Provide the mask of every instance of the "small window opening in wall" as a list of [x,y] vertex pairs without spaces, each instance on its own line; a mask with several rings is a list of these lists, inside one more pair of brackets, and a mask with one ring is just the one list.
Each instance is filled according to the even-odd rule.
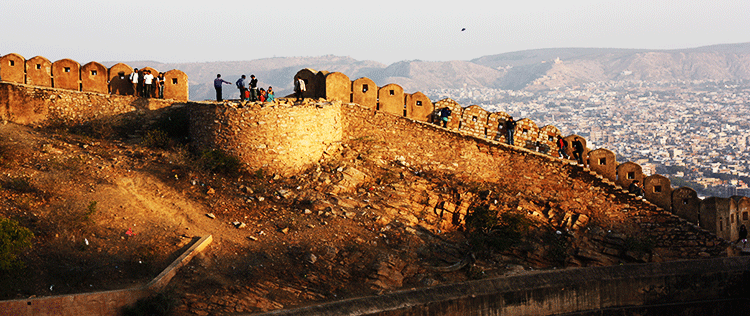
[[418,106],[422,106],[422,101],[418,100],[417,102],[416,100],[416,105]]
[[599,158],[599,165],[605,165],[607,164],[606,159],[607,158]]
[[478,119],[478,117],[476,116],[472,116],[472,121],[476,122]]
[[15,62],[12,60],[10,60],[9,63],[10,66],[14,66]]
[[176,78],[172,78],[172,84],[176,85],[177,83],[178,85],[178,79]]
[[746,220],[744,221],[748,220],[748,214],[747,212],[743,212],[743,220]]
[[92,70],[91,73],[92,76],[96,76],[97,75],[97,71],[96,70]]
[[629,179],[635,179],[635,173],[633,172],[628,172],[626,178]]
[[528,133],[528,129],[523,129],[522,134],[527,134]]
[[688,203],[688,199],[683,199],[682,203],[683,205],[687,205]]
[[722,231],[723,231],[723,221],[721,218],[719,221],[719,230]]
[[730,222],[733,223],[735,222],[735,214],[732,214],[730,217]]
[[36,69],[39,69],[37,70],[41,69],[41,64],[36,64]]
[[391,96],[395,95],[395,90],[389,90],[389,93]]
[[365,93],[369,90],[369,88],[367,84],[363,84],[362,88],[362,92]]
[[548,140],[549,142],[553,142],[554,141],[554,137],[552,136],[548,136]]
[[65,67],[64,69],[64,73],[65,71],[66,73],[71,71],[71,68],[69,67]]
[[653,187],[655,193],[661,193],[662,191],[662,187],[660,185],[656,185],[655,187],[654,185],[654,189]]

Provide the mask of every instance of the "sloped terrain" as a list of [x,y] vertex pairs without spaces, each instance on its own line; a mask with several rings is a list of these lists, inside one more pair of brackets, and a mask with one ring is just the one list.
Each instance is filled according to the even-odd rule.
[[[153,141],[153,134],[101,139],[63,129],[34,129],[12,124],[0,125],[0,216],[16,220],[35,233],[34,248],[21,255],[26,267],[0,273],[4,299],[120,288],[149,281],[195,237],[212,234],[215,240],[210,249],[182,269],[167,291],[177,315],[227,314],[264,311],[345,298],[555,267],[588,266],[667,260],[685,255],[655,248],[655,242],[632,220],[634,213],[641,217],[653,214],[660,224],[676,220],[596,183],[594,176],[568,165],[566,173],[528,168],[509,170],[515,177],[489,182],[446,170],[425,171],[402,160],[383,159],[382,151],[369,139],[353,139],[303,173],[287,178],[256,170],[241,170],[233,157],[188,151],[189,145]],[[516,164],[530,158],[511,156]],[[605,212],[603,207],[620,210],[617,214]]]

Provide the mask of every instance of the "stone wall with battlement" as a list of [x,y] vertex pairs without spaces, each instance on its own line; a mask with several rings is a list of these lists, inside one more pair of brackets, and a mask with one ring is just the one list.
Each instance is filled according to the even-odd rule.
[[[360,131],[350,119],[362,113],[350,104],[350,100],[361,100],[360,109],[365,109],[369,116],[359,117],[364,120],[374,117],[383,118],[384,123],[396,118],[398,125],[370,127],[391,133],[393,137],[408,140],[407,144],[428,144],[433,142],[433,137],[450,138],[458,135],[480,141],[488,148],[498,148],[505,140],[504,122],[510,116],[503,112],[490,113],[478,106],[464,107],[450,99],[432,102],[419,92],[408,94],[395,84],[378,87],[366,77],[351,81],[344,74],[304,69],[296,74],[308,81],[306,96],[315,98],[299,106],[283,98],[273,103],[219,104],[211,102],[189,103],[192,119],[191,132],[194,140],[202,147],[225,150],[241,158],[252,169],[262,168],[285,174],[300,172],[337,148],[350,134],[365,137],[366,131]],[[117,118],[124,114],[170,107],[174,101],[95,93],[88,93],[18,84],[0,83],[0,119],[25,124],[41,124],[60,123],[72,125],[90,121]],[[644,176],[639,165],[631,162],[617,163],[615,153],[604,149],[590,150],[586,148],[584,166],[600,174],[605,182],[610,182],[623,189],[636,179],[644,184],[645,198],[660,207],[702,226],[726,240],[737,240],[739,224],[750,226],[750,198],[739,197],[720,203],[700,199],[691,188],[672,188],[668,178],[658,175]],[[519,119],[516,126],[514,147],[529,149],[556,158],[558,149],[554,141],[561,133],[555,126],[539,127],[530,119]],[[444,166],[458,165],[455,169],[483,173],[489,172],[452,149],[445,148],[452,156],[445,158],[454,161]],[[434,113],[444,107],[451,108],[453,113],[446,128],[438,127]],[[108,72],[127,73],[129,66],[117,63]],[[440,130],[439,135],[428,136],[417,131]],[[407,157],[419,151],[430,152],[421,148],[415,148],[403,156]],[[574,135],[565,136],[569,144],[573,137],[578,137],[586,144],[585,138]],[[411,132],[394,127],[402,125],[415,130]],[[38,80],[26,73],[25,80]],[[330,94],[335,100],[319,99]],[[0,63],[10,62],[7,54]],[[126,88],[120,88],[118,92],[127,94]],[[28,61],[44,61],[36,57]],[[13,78],[13,74],[2,78]]]
[[[92,61],[82,66],[76,61],[69,59],[64,59],[52,62],[41,56],[36,56],[27,60],[19,54],[11,53],[0,57],[0,80],[8,82],[45,87],[51,87],[69,90],[90,92],[103,94],[134,95],[134,90],[128,76],[135,70],[126,64],[120,63],[108,68],[97,62]],[[186,74],[179,70],[173,69],[165,72],[164,98],[182,101],[188,100],[188,79]],[[159,72],[150,66],[139,70],[140,79],[145,71],[150,69],[155,78]],[[154,93],[149,97],[157,97],[156,91],[151,91]]]

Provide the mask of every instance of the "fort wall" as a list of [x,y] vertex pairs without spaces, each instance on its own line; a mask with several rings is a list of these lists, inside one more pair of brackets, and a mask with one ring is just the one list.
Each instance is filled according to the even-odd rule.
[[628,265],[538,272],[530,274],[489,279],[422,289],[417,289],[376,296],[360,298],[263,314],[279,316],[290,315],[354,315],[391,316],[414,315],[541,315],[578,313],[584,315],[702,315],[719,313],[728,314],[744,314],[750,304],[745,294],[747,288],[745,275],[750,261],[746,256],[705,260],[680,261],[642,265]]
[[[133,95],[132,85],[128,79],[133,70],[130,66],[120,63],[108,69],[101,64],[93,61],[82,66],[76,61],[69,59],[63,59],[53,62],[41,56],[37,56],[27,60],[22,56],[14,53],[10,53],[0,57],[0,80],[7,82],[46,87],[51,87],[76,91],[82,91],[106,94]],[[175,69],[165,72],[165,85],[164,98],[182,101],[188,101],[189,92],[187,76],[184,72]],[[152,74],[156,77],[159,72],[155,69],[146,67],[152,70]],[[158,97],[154,93],[151,97]],[[143,73],[139,73],[141,79]]]

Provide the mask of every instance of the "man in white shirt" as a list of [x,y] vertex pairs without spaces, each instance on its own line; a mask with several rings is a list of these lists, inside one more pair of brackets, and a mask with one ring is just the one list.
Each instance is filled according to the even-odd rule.
[[138,70],[136,67],[130,75],[129,79],[132,84],[133,94],[134,96],[138,96],[139,95],[138,86],[138,81],[139,77]]
[[148,98],[151,96],[154,76],[152,75],[150,70],[146,70],[144,77],[143,75],[144,85],[144,92],[145,96],[144,97]]

